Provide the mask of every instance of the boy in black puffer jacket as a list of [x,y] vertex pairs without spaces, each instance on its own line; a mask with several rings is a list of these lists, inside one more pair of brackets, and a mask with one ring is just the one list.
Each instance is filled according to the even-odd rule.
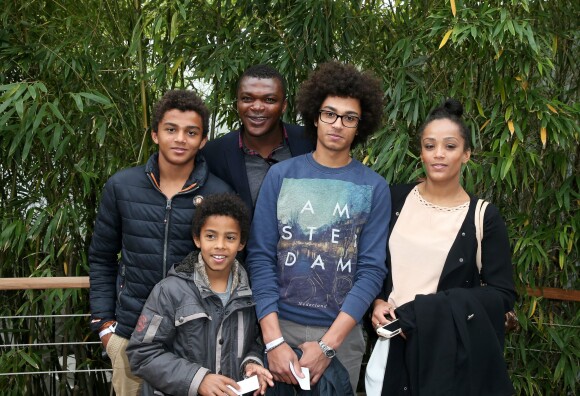
[[190,225],[197,203],[209,195],[233,191],[226,183],[209,172],[208,166],[203,156],[198,152],[206,143],[209,123],[209,112],[201,99],[193,91],[175,90],[166,93],[154,108],[151,137],[160,149],[149,158],[147,164],[119,171],[107,181],[102,196],[89,251],[91,328],[101,339],[103,346],[111,360],[113,371],[112,384],[118,396],[133,396],[137,394],[141,380],[131,373],[125,350],[147,297],[155,285],[166,276],[170,267],[184,258],[194,247],[190,234]]

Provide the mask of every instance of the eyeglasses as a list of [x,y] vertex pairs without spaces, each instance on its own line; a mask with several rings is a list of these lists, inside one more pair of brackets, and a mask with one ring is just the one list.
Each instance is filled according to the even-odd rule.
[[347,114],[343,115],[339,115],[334,112],[325,110],[319,110],[319,118],[323,123],[333,124],[339,117],[341,120],[341,122],[344,127],[353,128],[357,127],[358,124],[361,119],[356,116]]

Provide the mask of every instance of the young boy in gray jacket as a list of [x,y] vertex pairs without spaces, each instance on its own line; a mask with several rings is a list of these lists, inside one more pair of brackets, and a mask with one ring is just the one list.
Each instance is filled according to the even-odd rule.
[[272,376],[262,363],[263,350],[256,318],[255,307],[246,272],[236,259],[236,254],[243,249],[248,236],[250,220],[248,210],[243,202],[232,193],[207,197],[195,212],[192,229],[194,243],[201,250],[192,252],[180,263],[170,270],[167,277],[155,286],[146,303],[127,348],[127,353],[133,373],[144,379],[141,395],[152,395],[156,391],[174,395],[237,395],[231,388],[239,389],[237,381],[257,374],[260,386],[253,395],[264,394],[268,385],[273,386]]

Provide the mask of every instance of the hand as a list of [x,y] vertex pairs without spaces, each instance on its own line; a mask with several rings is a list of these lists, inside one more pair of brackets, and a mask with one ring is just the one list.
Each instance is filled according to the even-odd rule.
[[250,377],[257,374],[260,385],[260,388],[254,392],[253,396],[264,395],[266,390],[267,386],[274,387],[273,377],[269,370],[260,365],[253,363],[248,363],[245,368],[245,376]]
[[311,386],[317,383],[328,366],[330,365],[331,359],[327,357],[324,354],[318,342],[312,341],[302,343],[299,347],[303,352],[302,356],[299,362],[301,365],[308,368],[310,372]]
[[373,313],[371,317],[373,328],[376,328],[391,322],[396,317],[395,312],[395,307],[389,303],[381,299],[377,299],[374,303]]
[[232,379],[225,376],[220,375],[216,374],[207,374],[202,381],[198,389],[198,394],[204,396],[222,396],[226,395],[231,396],[236,396],[236,393],[226,386],[230,385],[236,389],[240,389],[239,385]]
[[284,343],[267,353],[268,365],[275,381],[297,385],[298,383],[296,379],[290,370],[289,364],[291,361],[298,376],[302,376],[302,369],[296,354],[288,344]]

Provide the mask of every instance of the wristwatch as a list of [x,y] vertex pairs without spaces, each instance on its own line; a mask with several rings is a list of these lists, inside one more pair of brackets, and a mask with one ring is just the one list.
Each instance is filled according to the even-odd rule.
[[334,349],[327,345],[321,339],[317,341],[319,342],[318,343],[323,352],[326,357],[330,359],[336,356],[336,352]]

